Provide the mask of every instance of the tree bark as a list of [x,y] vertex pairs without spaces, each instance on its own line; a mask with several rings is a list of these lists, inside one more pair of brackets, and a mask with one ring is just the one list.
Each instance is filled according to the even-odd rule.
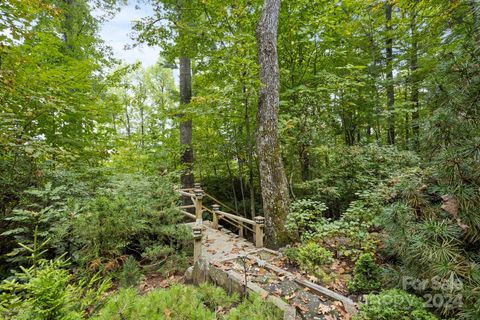
[[411,28],[411,57],[410,61],[411,83],[411,95],[410,99],[412,104],[413,109],[412,116],[412,124],[413,146],[416,151],[418,149],[419,141],[419,92],[417,71],[418,67],[418,41],[417,37],[416,14],[415,7],[412,12],[410,30]]
[[74,1],[76,0],[64,0],[65,5],[64,18],[63,35],[65,46],[67,50],[67,53],[72,54],[73,54],[73,38],[74,34],[73,25],[73,17],[71,11],[73,7],[75,2]]
[[287,181],[284,169],[278,137],[279,76],[279,70],[277,50],[277,43],[278,21],[280,5],[280,0],[265,0],[256,30],[258,49],[258,58],[260,69],[260,78],[261,86],[257,116],[257,133],[256,140],[264,214],[266,219],[266,244],[270,247],[278,247],[287,242],[288,238],[284,225],[289,210],[289,197]]
[[249,108],[248,97],[246,89],[246,85],[243,85],[244,102],[245,110],[245,116],[246,138],[247,152],[249,175],[249,184],[250,216],[251,220],[256,216],[255,201],[254,176],[253,154],[253,150],[250,129],[250,121]]
[[387,121],[387,143],[391,145],[395,144],[395,124],[394,107],[395,99],[394,95],[393,72],[393,48],[392,25],[392,5],[391,0],[386,0],[385,6],[386,28],[386,77],[387,85],[386,83],[387,105],[388,114]]
[[145,123],[144,107],[143,102],[140,102],[140,107],[139,105],[140,111],[140,132],[141,136],[140,143],[141,148],[144,149],[145,144],[144,140],[145,130],[145,126],[144,121]]
[[[181,119],[180,126],[180,145],[182,149],[181,162],[183,169],[181,173],[181,180],[182,188],[193,188],[194,184],[193,166],[194,160],[192,140],[192,119]],[[189,57],[181,56],[180,61],[180,108],[190,103],[192,94],[191,61]],[[181,114],[180,118],[184,118]]]

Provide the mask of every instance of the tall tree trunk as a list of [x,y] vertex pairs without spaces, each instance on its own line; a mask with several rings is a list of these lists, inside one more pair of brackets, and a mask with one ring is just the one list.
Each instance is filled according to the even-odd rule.
[[144,147],[144,140],[145,126],[144,121],[145,123],[144,106],[142,101],[139,107],[140,107],[140,129],[141,136],[140,145],[143,150]]
[[67,50],[67,53],[71,55],[73,54],[73,39],[74,35],[73,18],[71,11],[73,8],[75,2],[74,1],[76,0],[64,0],[64,2],[66,6],[64,13],[64,19],[63,34],[65,46]]
[[246,89],[246,85],[243,85],[243,91],[245,99],[244,103],[245,107],[245,116],[246,138],[247,152],[249,175],[249,184],[250,216],[253,220],[256,214],[255,203],[254,175],[253,156],[253,149],[250,128],[250,121],[249,108],[248,97]]
[[257,133],[256,137],[263,205],[266,222],[266,244],[271,247],[277,247],[287,242],[288,238],[284,225],[288,213],[289,203],[289,195],[287,181],[285,174],[278,137],[279,76],[279,70],[277,48],[278,19],[280,6],[280,0],[265,0],[256,31],[257,35],[258,53],[261,86],[257,116]]
[[371,135],[371,129],[374,125],[375,137],[377,144],[380,140],[380,116],[381,112],[379,104],[379,93],[376,87],[378,77],[378,62],[377,47],[375,43],[374,33],[372,31],[369,35],[370,45],[371,57],[373,61],[373,67],[371,73],[373,80],[374,78],[373,91],[374,96],[373,99],[374,103],[373,107],[374,115],[375,119],[372,119],[374,122],[369,129],[368,135]]
[[[416,151],[418,149],[419,139],[419,92],[417,71],[418,67],[418,42],[417,33],[416,16],[417,14],[414,7],[412,11],[410,30],[411,28],[411,57],[410,61],[411,83],[411,95],[410,99],[412,104],[413,109],[412,116],[412,124],[413,146]],[[417,0],[415,5],[419,2]]]
[[[192,141],[192,119],[181,119],[180,126],[180,145],[182,149],[181,162],[183,169],[181,175],[181,180],[182,188],[192,188],[194,184],[193,165],[194,159]],[[191,61],[189,57],[183,56],[180,59],[180,108],[190,103],[192,94]]]
[[310,180],[310,158],[307,144],[303,143],[300,145],[299,152],[300,159],[301,171],[302,181],[306,181]]
[[130,137],[131,133],[130,117],[129,115],[128,106],[130,102],[128,102],[125,106],[124,110],[125,116],[125,127],[127,134],[128,137]]
[[395,142],[395,124],[394,107],[395,99],[394,94],[393,71],[393,47],[392,24],[392,5],[391,0],[386,0],[385,6],[386,28],[386,77],[387,85],[386,83],[387,105],[388,114],[387,121],[387,143],[393,145]]
[[234,200],[235,210],[238,214],[238,203],[236,191],[235,184],[235,180],[230,167],[229,163],[230,159],[227,158],[226,160],[226,164],[227,170],[228,171],[231,183],[232,192]]

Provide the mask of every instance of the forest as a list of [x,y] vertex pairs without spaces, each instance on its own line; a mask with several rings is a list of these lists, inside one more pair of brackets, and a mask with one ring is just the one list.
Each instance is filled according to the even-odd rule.
[[[469,0],[1,0],[0,5],[0,318],[52,320],[95,319],[213,319],[354,319],[358,320],[453,319],[480,319],[480,1]],[[247,283],[271,273],[258,259],[255,265],[239,255],[245,269],[245,291],[235,292],[216,283],[192,283],[186,275],[197,263],[193,224],[207,230],[203,223],[227,208],[246,222],[264,218],[264,246],[277,253],[274,267],[354,301],[355,312],[320,301],[313,312],[299,292],[280,294],[277,288],[267,294],[298,311],[296,318],[289,318],[264,295],[246,291]],[[100,29],[120,12],[134,8],[149,8],[147,16],[129,21],[130,48],[158,47],[155,64],[126,63],[100,35]],[[179,190],[202,191],[223,205],[193,222],[184,213],[196,213]],[[215,232],[240,233],[246,242],[253,242],[258,231],[225,224],[225,219],[215,224]],[[264,285],[275,286],[286,277],[276,272]],[[215,253],[208,241],[203,238],[204,254]]]

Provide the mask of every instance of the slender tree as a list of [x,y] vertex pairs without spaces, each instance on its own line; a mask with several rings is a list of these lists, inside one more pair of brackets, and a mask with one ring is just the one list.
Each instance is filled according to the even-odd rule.
[[387,108],[388,112],[387,123],[387,143],[393,145],[395,142],[395,126],[394,107],[395,99],[393,77],[393,47],[392,24],[392,5],[391,0],[387,0],[385,4],[386,32],[386,38],[385,45],[386,53],[386,82]]
[[257,125],[256,138],[263,206],[266,219],[266,225],[267,245],[275,247],[285,243],[287,236],[284,227],[289,205],[289,197],[287,181],[282,160],[280,145],[278,139],[279,74],[277,47],[278,20],[280,5],[280,0],[265,0],[257,27],[258,58],[260,69],[260,80],[261,86],[257,116]]
[[417,72],[418,66],[418,46],[417,23],[417,11],[416,7],[419,1],[415,1],[412,10],[410,20],[411,44],[410,70],[411,74],[411,95],[410,99],[413,107],[412,118],[412,124],[413,144],[415,149],[418,149],[419,137],[419,89]]
[[[182,149],[181,162],[184,167],[182,171],[181,178],[182,188],[192,188],[194,184],[193,165],[194,161],[192,139],[192,119],[181,119],[180,126],[180,145]],[[192,95],[191,63],[191,59],[183,55],[180,58],[180,108],[190,103]]]

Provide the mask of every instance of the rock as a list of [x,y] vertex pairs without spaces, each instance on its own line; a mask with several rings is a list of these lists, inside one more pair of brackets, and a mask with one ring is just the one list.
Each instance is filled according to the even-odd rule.
[[188,282],[192,282],[193,276],[193,271],[194,267],[192,266],[190,266],[185,272],[185,280]]

